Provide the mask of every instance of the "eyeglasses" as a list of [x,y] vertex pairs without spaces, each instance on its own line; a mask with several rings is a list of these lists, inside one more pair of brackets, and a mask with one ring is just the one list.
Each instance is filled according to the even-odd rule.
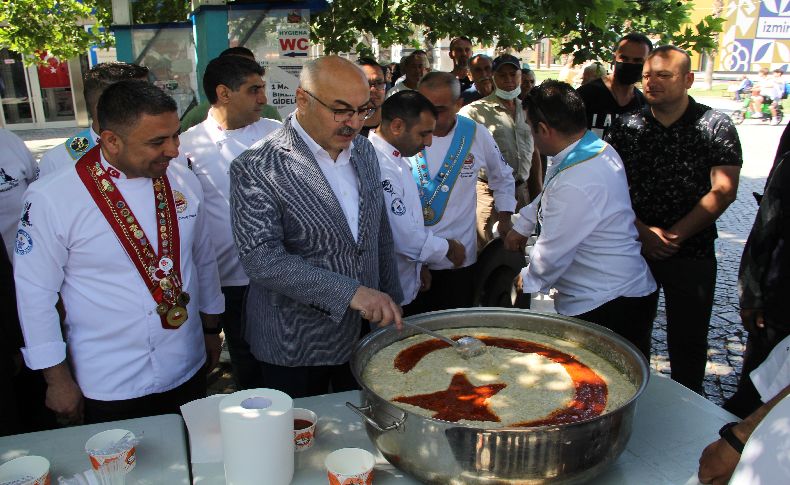
[[373,81],[368,81],[369,87],[379,89],[385,89],[387,83],[383,80],[375,80]]
[[355,116],[364,121],[372,117],[377,108],[369,107],[360,108],[356,110],[352,109],[339,109],[333,108],[323,102],[307,90],[301,90],[319,103],[324,107],[333,113],[334,121],[338,123],[349,121]]

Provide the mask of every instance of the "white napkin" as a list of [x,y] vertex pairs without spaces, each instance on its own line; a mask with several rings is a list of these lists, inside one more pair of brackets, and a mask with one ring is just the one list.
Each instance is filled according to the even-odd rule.
[[196,400],[183,405],[180,409],[188,430],[192,463],[219,463],[223,461],[223,451],[219,417],[219,403],[227,394],[218,394]]

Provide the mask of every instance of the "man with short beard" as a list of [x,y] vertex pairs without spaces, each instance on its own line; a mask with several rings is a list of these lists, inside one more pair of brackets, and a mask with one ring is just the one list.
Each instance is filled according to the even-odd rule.
[[602,139],[608,132],[610,127],[618,116],[638,109],[645,105],[644,95],[634,85],[641,80],[642,68],[646,58],[653,48],[652,43],[645,35],[637,33],[630,33],[621,38],[618,42],[614,54],[614,69],[613,73],[579,87],[577,91],[585,103],[589,128]]
[[375,60],[371,58],[364,57],[358,59],[357,63],[361,68],[365,74],[370,88],[370,99],[371,107],[375,109],[374,113],[369,119],[365,120],[363,127],[359,134],[365,137],[381,123],[381,106],[384,100],[387,84],[382,66],[378,64]]
[[459,81],[462,92],[470,88],[473,81],[470,77],[469,72],[469,62],[472,55],[472,43],[470,39],[464,36],[460,36],[451,40],[449,47],[449,56],[453,62],[454,66],[451,72]]
[[371,114],[369,84],[360,67],[338,56],[328,56],[304,63],[296,93],[297,108],[280,128],[231,163],[231,222],[242,265],[250,280],[246,309],[246,338],[262,369],[263,386],[280,390],[295,398],[359,388],[348,363],[367,321],[381,325],[401,324],[401,310],[396,302],[403,299],[394,258],[392,235],[385,210],[377,157],[371,142],[357,134]]
[[[511,55],[505,54],[496,58],[493,63],[495,92],[484,98],[462,108],[460,114],[480,123],[490,131],[505,160],[512,169],[515,182],[517,209],[523,207],[541,191],[542,185],[540,154],[534,145],[533,138],[518,96],[520,94],[521,72],[518,59]],[[482,168],[478,174],[477,191],[477,246],[479,251],[493,238],[492,227],[497,218],[494,202],[493,191],[489,188],[486,171]]]
[[465,105],[490,95],[494,91],[493,76],[493,60],[488,56],[484,54],[477,54],[470,59],[470,71],[473,81],[473,85],[468,89],[462,92],[462,98]]

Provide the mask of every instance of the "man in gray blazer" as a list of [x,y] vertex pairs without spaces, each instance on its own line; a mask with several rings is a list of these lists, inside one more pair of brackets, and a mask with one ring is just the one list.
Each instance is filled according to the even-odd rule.
[[349,368],[350,356],[363,328],[361,318],[380,325],[401,324],[401,308],[394,302],[402,299],[395,263],[392,236],[383,202],[378,164],[374,148],[367,139],[357,136],[366,118],[372,114],[367,80],[359,67],[335,55],[308,62],[303,68],[296,95],[297,111],[286,119],[283,126],[239,156],[231,165],[231,217],[235,241],[250,284],[246,305],[246,327],[244,333],[253,354],[262,364],[264,386],[284,391],[294,398],[326,393],[358,388]]

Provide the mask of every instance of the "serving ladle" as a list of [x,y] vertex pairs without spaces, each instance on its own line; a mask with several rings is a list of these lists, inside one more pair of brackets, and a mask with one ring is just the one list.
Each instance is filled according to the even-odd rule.
[[457,340],[453,340],[445,336],[433,331],[407,321],[403,319],[402,323],[422,333],[432,336],[449,344],[457,351],[462,358],[467,359],[478,356],[485,352],[486,348],[485,344],[480,340],[474,337],[468,336],[462,336]]

